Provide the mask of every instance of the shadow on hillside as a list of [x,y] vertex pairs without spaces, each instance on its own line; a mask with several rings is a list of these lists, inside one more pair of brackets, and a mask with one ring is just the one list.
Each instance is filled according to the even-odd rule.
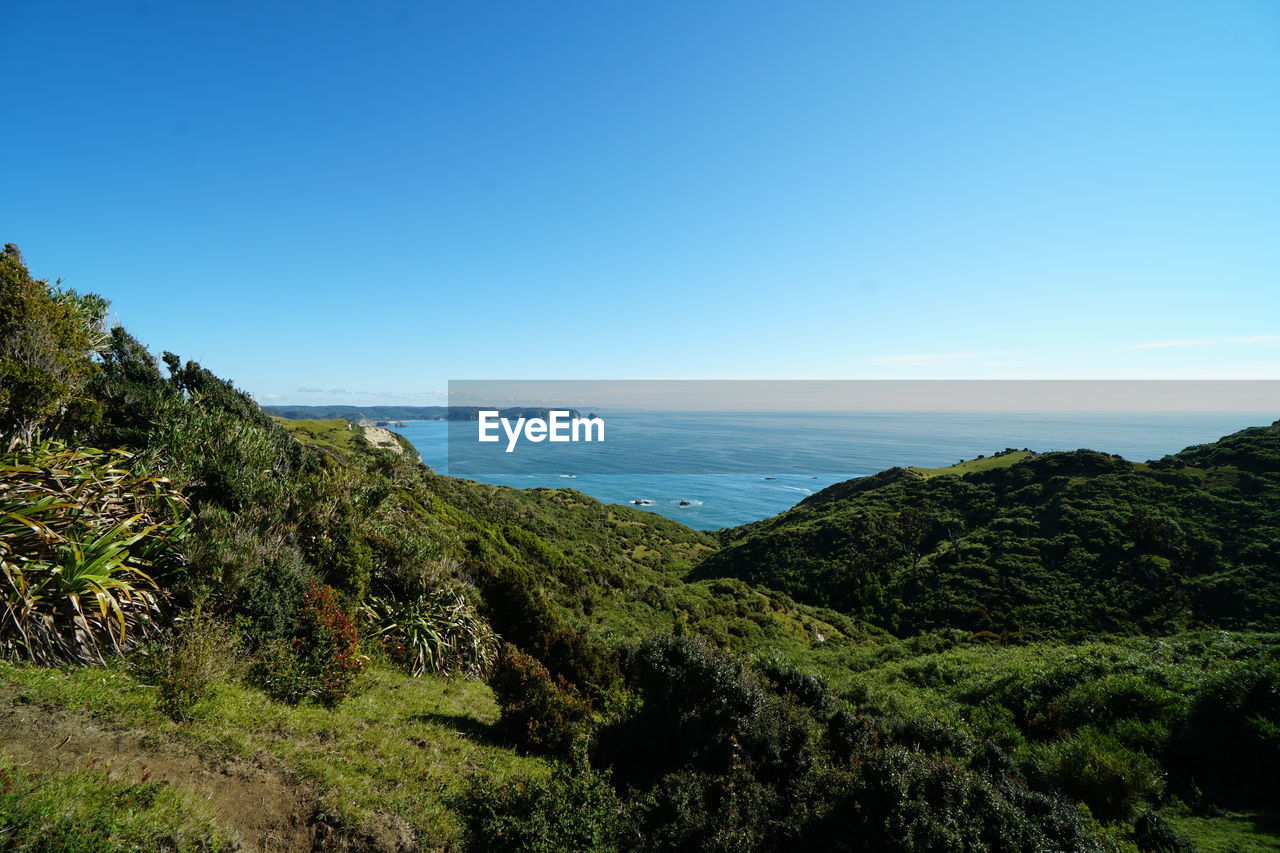
[[415,722],[427,722],[457,731],[475,742],[490,746],[503,746],[507,745],[496,724],[488,724],[469,716],[429,712],[415,715],[409,719]]

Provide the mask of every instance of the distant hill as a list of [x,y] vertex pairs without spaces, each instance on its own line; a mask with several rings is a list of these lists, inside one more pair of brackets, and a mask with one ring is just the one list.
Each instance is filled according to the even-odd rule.
[[833,485],[778,516],[721,533],[725,547],[700,564],[694,577],[734,577],[784,592],[805,603],[831,607],[904,634],[946,626],[1005,634],[1043,635],[1079,632],[1166,632],[1194,626],[1280,629],[1280,424],[1252,428],[1145,465],[1087,450],[1034,455],[1017,450],[943,469],[895,469]]
[[[272,415],[292,420],[320,420],[343,419],[356,422],[362,419],[375,420],[477,420],[479,412],[489,407],[469,406],[357,406],[333,405],[329,406],[262,406],[263,410]],[[536,407],[510,407],[499,409],[500,416],[508,418],[546,418],[552,409]],[[577,409],[557,409],[570,412],[570,417],[582,417]]]

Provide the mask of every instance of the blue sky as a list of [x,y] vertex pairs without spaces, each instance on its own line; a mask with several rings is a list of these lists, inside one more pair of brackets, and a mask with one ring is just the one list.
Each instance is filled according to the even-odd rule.
[[431,402],[449,378],[1280,378],[1280,3],[1258,2],[614,3],[127,3],[18,0],[6,7],[0,56],[9,122],[1,143],[0,240],[19,243],[35,273],[110,297],[120,320],[148,345],[197,359],[268,402]]

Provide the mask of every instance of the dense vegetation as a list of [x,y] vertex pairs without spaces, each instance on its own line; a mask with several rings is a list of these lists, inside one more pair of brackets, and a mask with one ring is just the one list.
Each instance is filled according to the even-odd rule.
[[1280,425],[1253,428],[1145,465],[1086,450],[1028,456],[1011,454],[1011,463],[949,476],[899,469],[831,486],[779,516],[724,533],[725,548],[698,567],[699,577],[732,576],[787,592],[799,600],[829,606],[902,634],[950,626],[1029,638],[1094,632],[1167,633],[1191,628],[1272,629],[1280,622]]
[[[1280,763],[1280,646],[1276,562],[1280,427],[1256,428],[1143,467],[1101,454],[1005,454],[949,471],[893,471],[831,487],[779,517],[714,537],[631,507],[606,506],[570,489],[515,490],[437,476],[407,452],[372,446],[358,429],[281,423],[226,381],[169,352],[156,359],[124,329],[103,327],[106,303],[32,278],[14,247],[0,255],[0,424],[6,442],[0,477],[1,702],[87,715],[220,760],[269,757],[314,787],[316,849],[639,850],[1174,850],[1271,844]],[[145,781],[1,765],[0,847],[53,850],[76,829],[84,849],[215,848],[224,842],[216,820],[194,802]],[[10,795],[47,790],[74,799],[79,810],[56,812],[49,797]]]

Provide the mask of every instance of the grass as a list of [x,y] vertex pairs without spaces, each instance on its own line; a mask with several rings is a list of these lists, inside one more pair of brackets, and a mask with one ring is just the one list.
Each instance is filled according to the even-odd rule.
[[1280,645],[1280,635],[1207,631],[1167,637],[1114,637],[1079,643],[1047,641],[1012,646],[976,641],[962,631],[944,631],[903,640],[837,640],[813,649],[803,660],[804,667],[825,678],[836,693],[863,707],[889,713],[924,713],[964,726],[968,712],[984,704],[1060,697],[1065,699],[1076,686],[1086,686],[1104,675],[1130,676],[1185,697],[1207,679],[1238,660],[1263,653]]
[[274,420],[283,426],[296,438],[303,443],[322,449],[334,450],[340,452],[352,452],[360,447],[355,440],[363,434],[346,419],[321,420],[291,420],[275,416]]
[[829,610],[797,604],[784,595],[753,587],[735,578],[685,582],[658,570],[634,570],[623,589],[597,589],[592,594],[589,616],[565,613],[569,621],[592,632],[603,643],[639,638],[654,633],[699,633],[730,649],[746,655],[779,654],[795,659],[806,659],[814,648],[830,640],[864,633],[851,620]]
[[932,468],[911,467],[907,469],[927,478],[942,476],[961,476],[972,473],[1000,468],[1008,467],[1031,456],[1030,452],[1023,450],[1016,450],[970,460],[963,460],[952,465]]
[[493,739],[492,726],[499,713],[488,687],[475,681],[431,676],[413,678],[391,669],[375,667],[362,676],[359,693],[332,709],[311,705],[291,706],[273,702],[260,692],[236,682],[220,683],[211,697],[197,705],[189,722],[173,723],[156,708],[156,689],[142,683],[122,665],[59,670],[0,662],[0,687],[7,686],[12,701],[41,703],[90,715],[105,725],[143,729],[155,742],[180,741],[210,759],[252,759],[265,754],[314,785],[324,817],[356,832],[394,814],[410,825],[425,848],[456,844],[464,830],[454,802],[476,782],[491,786],[513,777],[544,775],[548,767],[540,760],[522,757]]
[[1280,813],[1237,813],[1233,812],[1220,817],[1167,816],[1166,818],[1175,829],[1190,840],[1204,853],[1273,853],[1280,850]]
[[106,853],[110,851],[166,850],[179,852],[232,850],[231,844],[215,824],[208,804],[193,796],[179,792],[159,782],[126,783],[115,781],[102,771],[42,773],[17,765],[0,753],[0,848],[9,851],[45,851],[49,853]]

